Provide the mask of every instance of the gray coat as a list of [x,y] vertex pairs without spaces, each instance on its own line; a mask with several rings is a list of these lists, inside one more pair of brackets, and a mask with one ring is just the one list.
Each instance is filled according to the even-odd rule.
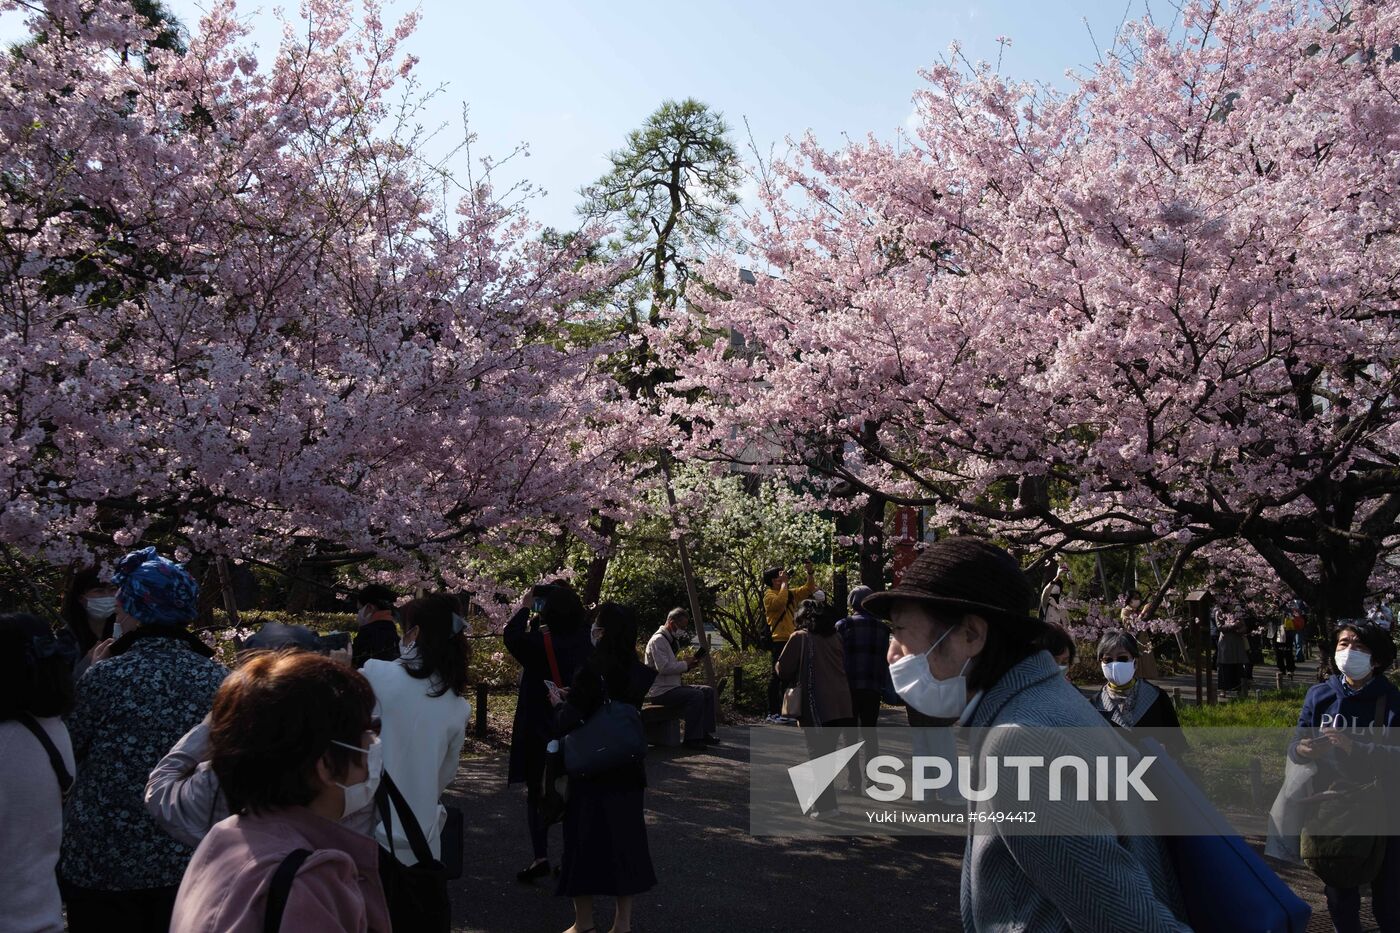
[[[1122,808],[1114,815],[1103,809],[1098,825],[1086,821],[1078,808],[1075,827],[1083,826],[1082,835],[1012,835],[984,825],[967,837],[961,880],[961,916],[966,933],[1013,930],[1035,933],[1042,931],[1113,931],[1190,933],[1176,879],[1161,839],[1143,835],[1121,835]],[[1063,676],[1049,653],[1040,652],[1018,663],[983,694],[965,725],[976,728],[1004,726],[1111,729],[1104,719]],[[981,754],[1004,756],[1015,752],[1017,730],[994,729],[979,749]],[[994,810],[994,801],[971,806]]]

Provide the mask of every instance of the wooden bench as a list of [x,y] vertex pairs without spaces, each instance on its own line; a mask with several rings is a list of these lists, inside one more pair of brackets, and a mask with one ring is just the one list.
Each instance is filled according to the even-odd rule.
[[668,707],[657,704],[644,704],[641,709],[641,716],[647,741],[651,745],[666,747],[675,747],[682,744],[682,710],[674,707]]

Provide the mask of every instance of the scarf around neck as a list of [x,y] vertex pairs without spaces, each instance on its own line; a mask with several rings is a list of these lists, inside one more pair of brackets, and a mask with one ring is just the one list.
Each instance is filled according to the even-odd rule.
[[1153,691],[1144,688],[1143,681],[1139,675],[1125,691],[1115,691],[1107,684],[1103,689],[1103,697],[1106,709],[1109,713],[1112,721],[1121,726],[1131,728],[1142,718],[1153,699]]

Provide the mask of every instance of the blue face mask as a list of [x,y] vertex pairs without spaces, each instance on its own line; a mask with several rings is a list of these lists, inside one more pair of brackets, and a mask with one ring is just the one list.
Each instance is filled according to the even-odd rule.
[[961,715],[968,702],[965,673],[972,659],[968,659],[959,674],[946,680],[940,680],[934,676],[928,663],[928,656],[953,632],[951,627],[925,653],[905,656],[890,666],[890,674],[896,692],[910,707],[927,716],[946,719],[956,718]]

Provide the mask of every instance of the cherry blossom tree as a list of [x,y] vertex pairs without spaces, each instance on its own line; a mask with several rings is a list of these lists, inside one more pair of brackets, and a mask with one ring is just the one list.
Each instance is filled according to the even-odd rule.
[[417,16],[387,27],[373,1],[357,17],[332,0],[308,0],[277,48],[260,61],[228,1],[216,4],[192,32],[185,49],[162,48],[149,21],[118,0],[47,0],[0,7],[29,10],[32,39],[4,63],[0,92],[0,541],[51,562],[90,558],[94,550],[160,535],[197,553],[272,561],[290,550],[333,549],[344,562],[374,558],[408,578],[466,584],[471,545],[534,528],[553,535],[617,496],[612,453],[621,416],[595,363],[608,346],[582,347],[567,338],[577,296],[599,285],[607,267],[575,271],[595,232],[549,241],[491,190],[488,177],[451,178],[419,157],[412,61],[399,50]]
[[[1400,442],[1396,399],[1400,258],[1400,7],[1394,3],[1188,2],[1174,25],[1139,22],[1068,92],[1021,83],[953,54],[925,72],[914,133],[890,144],[873,138],[832,151],[807,139],[764,179],[765,210],[745,231],[769,274],[705,306],[704,328],[744,335],[743,353],[717,340],[688,353],[684,320],[669,321],[670,361],[683,375],[678,391],[703,385],[708,395],[671,401],[674,413],[694,420],[697,457],[758,460],[934,509],[945,526],[991,530],[1028,549],[1172,542],[1179,548],[1175,571],[1217,541],[1251,549],[1289,588],[1329,617],[1359,615],[1369,576],[1395,543],[1400,505]],[[732,281],[732,270],[715,265],[710,279]]]

